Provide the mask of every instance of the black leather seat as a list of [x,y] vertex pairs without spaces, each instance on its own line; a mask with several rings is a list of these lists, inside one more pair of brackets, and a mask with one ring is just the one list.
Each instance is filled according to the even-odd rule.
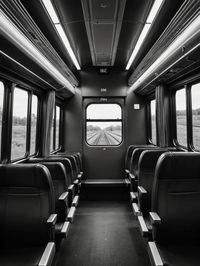
[[126,152],[125,159],[125,178],[129,178],[130,168],[131,158],[133,151],[137,148],[144,148],[153,147],[153,145],[143,144],[145,145],[130,145],[127,150]]
[[[52,181],[48,169],[44,166],[37,164],[33,165],[23,164],[18,165],[6,165],[0,166],[0,232],[0,265],[5,266],[24,266],[47,265],[45,261],[51,265],[55,251],[54,236],[55,230],[54,228],[56,220],[55,210],[54,193]],[[43,253],[45,249],[46,253]]]
[[[138,205],[137,203],[133,203],[133,207],[135,214],[135,215],[139,215],[138,219],[142,235],[146,237],[147,236],[151,237],[151,228],[149,216],[149,212],[151,211],[151,204],[152,190],[155,172],[156,165],[159,158],[163,153],[169,151],[166,149],[157,149],[155,150],[146,150],[142,152],[139,158],[138,167]],[[143,226],[142,228],[143,223],[145,223],[148,230],[143,230]],[[142,220],[142,225],[141,223]]]
[[54,154],[56,155],[52,155],[48,158],[55,158],[59,160],[59,158],[62,159],[68,159],[70,161],[71,165],[71,173],[72,181],[75,185],[77,190],[76,191],[77,195],[78,194],[80,193],[81,183],[81,179],[82,175],[79,174],[79,170],[78,169],[76,157],[73,155],[58,155]]
[[200,265],[200,236],[199,232],[200,226],[200,153],[182,152],[177,153],[169,152],[162,155],[159,159],[157,164],[153,188],[152,201],[152,211],[150,215],[152,223],[152,228],[153,242],[148,242],[148,249],[152,265],[195,266]]
[[83,172],[82,161],[82,157],[80,153],[78,152],[58,152],[54,155],[62,156],[64,157],[68,155],[73,155],[75,157],[77,165],[78,172],[81,176],[82,178]]
[[136,192],[137,192],[138,178],[138,164],[141,153],[146,150],[158,149],[158,147],[150,147],[152,146],[148,147],[135,148],[132,154],[130,162],[130,168],[129,179],[131,183],[131,191]]
[[[78,182],[74,184],[73,181],[72,174],[72,170],[71,163],[69,159],[55,156],[56,157],[36,158],[31,158],[26,162],[33,163],[38,163],[38,162],[47,166],[51,172],[53,180],[54,180],[54,188],[56,192],[56,198],[58,203],[57,205],[61,206],[62,204],[62,207],[58,207],[57,211],[59,212],[59,217],[62,217],[62,221],[64,222],[64,216],[67,221],[72,222],[73,222],[74,217],[76,209],[74,208],[78,206],[79,201],[78,190],[80,188],[77,188]],[[64,206],[63,202],[66,202],[69,208],[68,213],[66,206]],[[56,225],[57,229],[61,228],[60,226]],[[64,208],[65,209],[64,211],[60,210]],[[67,215],[66,217],[66,213],[67,211]]]

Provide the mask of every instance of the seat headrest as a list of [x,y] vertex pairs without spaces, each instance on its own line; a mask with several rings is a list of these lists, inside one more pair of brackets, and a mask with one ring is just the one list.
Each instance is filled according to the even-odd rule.
[[161,155],[162,154],[168,151],[167,149],[155,149],[153,150],[146,150],[142,151],[141,156],[140,154],[138,165],[139,163],[139,168],[151,169],[154,168],[155,170],[156,164],[158,159]]
[[8,165],[4,165],[0,166],[0,187],[31,187],[41,189],[47,189],[51,187],[52,186],[52,182],[49,170],[44,166],[40,164],[6,164]]
[[190,152],[168,152],[161,155],[157,162],[155,175],[157,179],[171,179],[169,178],[178,179],[191,179],[191,178],[195,179],[200,178],[200,153]]
[[41,162],[41,164],[47,167],[51,174],[52,179],[55,180],[65,180],[66,178],[66,173],[64,165],[60,162],[47,162],[43,161],[45,162]]

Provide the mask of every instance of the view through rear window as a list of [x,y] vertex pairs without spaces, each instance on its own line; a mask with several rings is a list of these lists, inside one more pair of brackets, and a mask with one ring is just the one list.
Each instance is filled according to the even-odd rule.
[[86,140],[89,145],[98,146],[114,146],[119,145],[122,141],[122,110],[120,105],[118,104],[91,104],[87,107],[86,114]]

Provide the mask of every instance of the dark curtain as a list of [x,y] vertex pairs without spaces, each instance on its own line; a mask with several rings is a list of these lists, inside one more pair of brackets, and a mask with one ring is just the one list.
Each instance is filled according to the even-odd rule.
[[163,85],[160,85],[156,87],[156,113],[157,131],[157,144],[161,147],[166,147],[168,143],[168,133],[166,117],[165,110],[166,110],[165,106],[166,102],[165,95],[165,90]]
[[49,156],[50,152],[50,145],[51,131],[53,120],[53,112],[55,105],[55,91],[49,91],[48,96],[47,94],[46,101],[44,106],[43,129],[43,137],[42,152],[42,156],[47,157],[45,156]]

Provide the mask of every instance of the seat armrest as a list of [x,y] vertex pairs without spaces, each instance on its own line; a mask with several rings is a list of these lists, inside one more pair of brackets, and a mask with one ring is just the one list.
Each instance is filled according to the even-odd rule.
[[69,231],[70,226],[70,222],[68,221],[66,221],[66,223],[65,221],[63,225],[60,233],[62,238],[66,238]]
[[78,185],[79,184],[79,180],[77,178],[73,183],[74,185]]
[[133,174],[129,172],[129,179],[132,180],[136,180],[136,178]]
[[125,173],[128,174],[131,172],[127,169],[125,169]]
[[157,213],[155,212],[151,212],[149,213],[150,217],[150,220],[152,224],[153,225],[160,224],[161,223],[161,219]]
[[158,250],[155,242],[148,242],[148,251],[151,263],[151,265],[156,266],[164,266],[164,264],[162,260]]
[[62,193],[58,200],[61,201],[65,202],[65,203],[68,207],[68,202],[69,192],[65,192],[63,193]]
[[140,211],[137,203],[133,203],[132,205],[133,211],[135,216],[141,215],[141,212]]
[[137,193],[133,192],[130,192],[130,199],[132,203],[134,202],[135,203],[139,202],[138,201]]
[[140,231],[143,237],[145,237],[145,238],[149,236],[149,231],[146,224],[144,219],[142,215],[140,215],[137,217],[138,219]]
[[53,242],[49,242],[46,247],[38,264],[38,266],[51,266],[53,261],[54,255],[55,257],[55,252],[56,248],[55,247],[55,243]]
[[68,192],[69,190],[72,195],[73,198],[75,195],[75,185],[73,184],[68,187]]
[[130,185],[130,180],[126,178],[124,180],[127,187],[131,186]]
[[77,176],[78,179],[80,180],[82,177],[83,176],[79,173]]
[[55,225],[57,220],[57,214],[51,214],[48,219],[47,221],[47,225],[48,224],[51,226]]
[[69,186],[68,189],[69,190],[73,190],[74,188],[74,184],[73,184]]
[[138,191],[139,195],[142,194],[142,195],[147,194],[147,192],[142,186],[138,186]]

